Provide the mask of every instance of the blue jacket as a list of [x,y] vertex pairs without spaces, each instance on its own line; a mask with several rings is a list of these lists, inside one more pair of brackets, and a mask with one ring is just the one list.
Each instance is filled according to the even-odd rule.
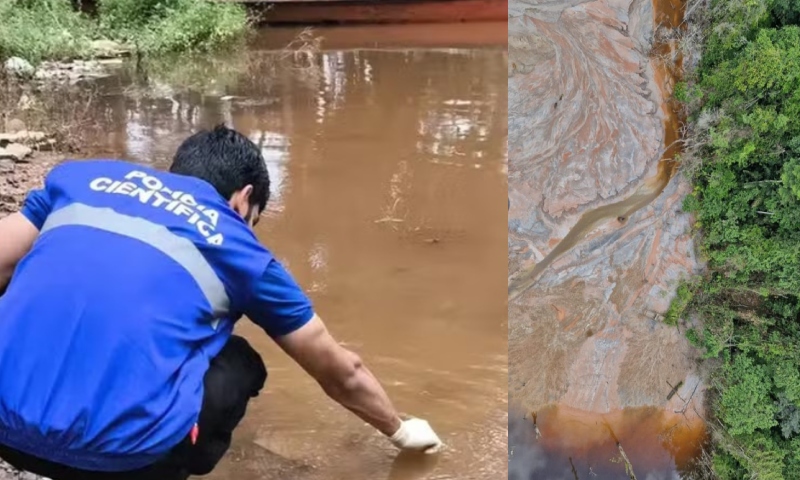
[[239,317],[246,315],[273,337],[291,333],[314,317],[310,301],[270,252],[260,245],[250,228],[209,183],[193,178],[166,173],[124,162],[100,160],[63,163],[50,172],[43,189],[31,192],[21,212],[41,231],[31,251],[18,264],[6,293],[0,299],[0,443],[41,458],[85,470],[120,471],[137,469],[157,461],[182,440],[196,423],[203,397],[203,378],[211,359],[222,349]]

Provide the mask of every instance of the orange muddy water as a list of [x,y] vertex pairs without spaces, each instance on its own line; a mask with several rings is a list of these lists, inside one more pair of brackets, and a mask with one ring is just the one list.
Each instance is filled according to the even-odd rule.
[[511,466],[509,480],[535,479],[560,480],[588,479],[603,480],[631,479],[625,468],[624,453],[636,478],[642,480],[677,480],[691,474],[694,470],[697,453],[707,440],[704,424],[696,419],[689,420],[681,415],[667,412],[657,408],[648,408],[624,410],[604,415],[598,415],[563,407],[550,406],[535,413],[535,425],[532,414],[511,413],[521,417],[521,422],[513,422],[509,433]]
[[507,478],[507,321],[503,280],[506,275],[506,163],[507,107],[505,25],[474,25],[464,26],[342,27],[315,30],[324,38],[321,51],[297,54],[278,62],[274,53],[300,30],[266,29],[245,53],[151,72],[146,83],[127,71],[102,81],[95,114],[105,123],[92,137],[91,156],[112,155],[164,167],[178,144],[195,129],[223,122],[233,125],[261,146],[273,180],[273,195],[257,234],[308,290],[320,314],[338,338],[360,354],[384,384],[400,411],[429,419],[448,446],[437,458],[400,457],[385,439],[331,401],[254,326],[243,320],[237,329],[264,355],[270,374],[265,392],[252,403],[229,454],[210,479],[328,480],[497,479]]

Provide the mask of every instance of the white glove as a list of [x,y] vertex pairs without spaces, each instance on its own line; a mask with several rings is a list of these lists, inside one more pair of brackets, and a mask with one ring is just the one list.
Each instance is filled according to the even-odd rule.
[[413,418],[402,422],[400,427],[396,433],[390,437],[391,442],[400,449],[421,451],[425,453],[435,453],[441,448],[442,443],[427,421],[421,419]]

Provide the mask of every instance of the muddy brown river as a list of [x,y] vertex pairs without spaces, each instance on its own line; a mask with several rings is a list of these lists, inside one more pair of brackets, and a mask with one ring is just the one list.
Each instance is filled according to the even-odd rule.
[[311,295],[320,314],[338,338],[365,358],[401,411],[428,419],[448,445],[441,455],[425,459],[400,457],[385,439],[324,396],[320,388],[285,357],[258,328],[244,321],[237,328],[264,356],[270,372],[267,388],[251,405],[229,455],[209,478],[305,480],[498,479],[507,477],[507,327],[504,282],[506,275],[507,150],[506,25],[498,25],[323,28],[314,32],[324,38],[321,51],[295,55],[276,63],[276,50],[298,35],[298,30],[269,29],[260,33],[247,52],[151,72],[145,81],[127,71],[101,81],[93,115],[103,123],[89,135],[91,156],[115,156],[164,167],[178,144],[195,129],[223,122],[233,125],[261,146],[273,180],[273,196],[257,235],[282,260]]
[[681,64],[673,43],[653,41],[659,29],[680,27],[683,6],[679,0],[511,0],[509,4],[509,280],[509,479],[638,479],[675,479],[690,472],[706,437],[702,422],[704,387],[695,366],[696,355],[681,331],[662,322],[679,281],[697,270],[690,217],[681,211],[681,201],[691,188],[683,175],[675,175],[679,121],[668,99]]

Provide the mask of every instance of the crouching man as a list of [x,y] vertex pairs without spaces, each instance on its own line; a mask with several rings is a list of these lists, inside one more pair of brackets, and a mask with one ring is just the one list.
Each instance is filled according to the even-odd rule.
[[274,256],[258,242],[252,230],[269,198],[269,178],[260,150],[244,136],[223,126],[191,136],[178,149],[169,173],[119,161],[66,162],[50,171],[43,189],[30,192],[21,212],[0,220],[0,291],[8,287],[0,299],[0,456],[15,467],[54,479],[182,479],[211,472],[230,445],[232,432],[245,414],[247,403],[262,390],[268,373],[258,353],[242,338],[231,334],[236,321],[244,315],[257,324],[336,401],[384,434],[400,449],[431,452],[439,448],[440,440],[425,420],[401,420],[386,393],[358,356],[339,345],[314,311],[308,298]]

